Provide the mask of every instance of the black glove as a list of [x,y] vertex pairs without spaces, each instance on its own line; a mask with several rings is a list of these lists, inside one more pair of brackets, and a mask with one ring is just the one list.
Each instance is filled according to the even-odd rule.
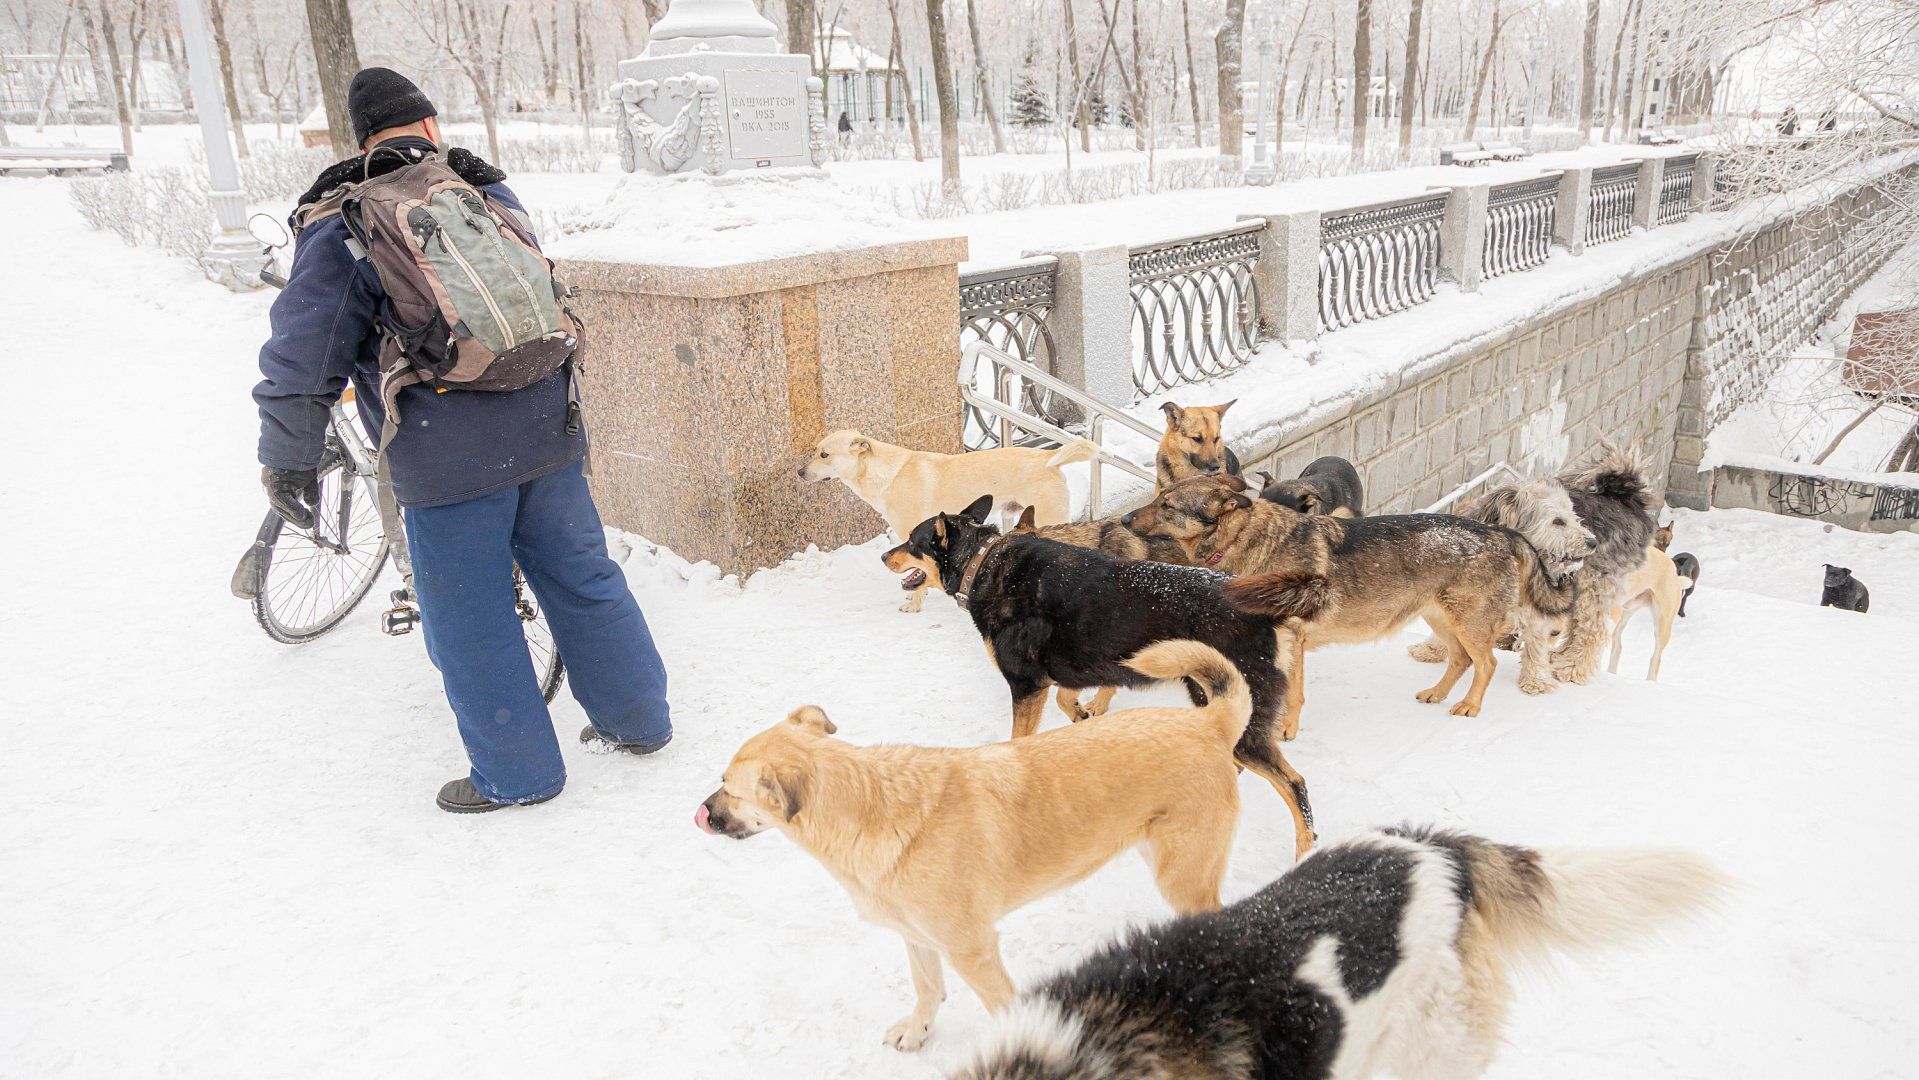
[[320,485],[316,469],[290,470],[263,466],[262,479],[272,509],[295,528],[311,529],[315,521],[314,512],[320,501]]

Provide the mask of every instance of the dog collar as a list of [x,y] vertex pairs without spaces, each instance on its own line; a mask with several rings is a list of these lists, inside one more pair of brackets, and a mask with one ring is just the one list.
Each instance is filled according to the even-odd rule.
[[972,586],[986,556],[1005,537],[995,537],[992,541],[978,549],[970,559],[963,573],[959,590],[953,594],[954,601],[963,609],[968,609]]
[[1215,550],[1206,560],[1205,565],[1208,567],[1214,567],[1220,562],[1224,555],[1236,542],[1238,538],[1236,537],[1225,545]]

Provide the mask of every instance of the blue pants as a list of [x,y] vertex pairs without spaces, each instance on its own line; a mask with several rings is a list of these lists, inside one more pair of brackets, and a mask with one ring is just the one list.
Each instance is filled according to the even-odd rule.
[[665,672],[642,613],[606,548],[604,531],[578,462],[520,485],[458,504],[406,510],[405,518],[427,651],[441,675],[471,763],[471,782],[482,796],[503,804],[536,800],[558,793],[565,784],[564,763],[513,602],[511,571],[517,561],[546,619],[567,671],[568,685],[596,729],[616,741],[657,742],[671,735]]

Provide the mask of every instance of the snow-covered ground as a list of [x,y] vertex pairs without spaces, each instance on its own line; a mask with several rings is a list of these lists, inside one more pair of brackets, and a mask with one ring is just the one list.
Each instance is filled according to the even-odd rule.
[[[671,669],[678,739],[654,760],[586,755],[570,741],[583,716],[565,697],[554,708],[572,779],[556,802],[472,819],[439,813],[431,795],[464,767],[455,730],[418,639],[382,638],[372,602],[334,635],[297,649],[268,642],[226,583],[261,514],[249,389],[268,296],[232,297],[178,263],[84,229],[57,180],[0,180],[10,387],[21,406],[0,431],[0,554],[15,573],[0,623],[7,673],[0,705],[0,1075],[322,1076],[936,1077],[964,1053],[985,1022],[977,1001],[958,984],[926,1050],[908,1059],[878,1044],[911,995],[902,948],[890,933],[861,924],[827,874],[775,834],[739,844],[698,833],[688,819],[740,742],[802,702],[823,705],[850,740],[972,744],[1006,737],[1006,692],[961,613],[941,596],[908,617],[873,545],[802,556],[740,584],[635,544],[625,566]],[[1912,898],[1918,890],[1919,730],[1912,723],[1919,631],[1919,538],[1826,531],[1813,523],[1727,511],[1678,515],[1676,547],[1699,555],[1705,574],[1655,685],[1641,681],[1648,623],[1636,623],[1622,674],[1536,700],[1516,691],[1516,663],[1503,664],[1479,719],[1457,719],[1411,698],[1433,675],[1391,642],[1313,655],[1303,733],[1287,754],[1306,776],[1327,835],[1396,820],[1434,821],[1534,844],[1673,844],[1708,852],[1742,883],[1722,914],[1645,946],[1525,977],[1498,1077],[1895,1077],[1919,1062]],[[1069,963],[1127,923],[1166,915],[1139,860],[1126,856],[1088,881],[1009,917],[1002,926],[1007,966],[1024,983]],[[1243,896],[1287,868],[1294,838],[1280,802],[1249,777],[1228,891]],[[1874,592],[1870,616],[1816,608],[1821,562],[1850,564]]]

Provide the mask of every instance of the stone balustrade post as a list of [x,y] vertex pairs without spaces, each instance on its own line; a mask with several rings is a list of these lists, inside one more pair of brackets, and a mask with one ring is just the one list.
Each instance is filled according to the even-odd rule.
[[1254,283],[1259,305],[1262,337],[1283,342],[1311,342],[1319,334],[1319,260],[1321,241],[1321,212],[1315,209],[1273,214],[1241,215],[1241,220],[1262,220],[1265,226],[1259,235],[1260,251],[1254,274]]
[[1585,247],[1591,206],[1592,167],[1588,166],[1568,169],[1561,173],[1556,199],[1554,223],[1554,240],[1574,256],[1583,255]]
[[1710,210],[1714,197],[1714,184],[1719,155],[1711,152],[1703,152],[1697,155],[1694,167],[1691,200],[1695,213]]
[[1656,228],[1658,223],[1660,191],[1662,185],[1665,159],[1661,157],[1648,157],[1640,160],[1636,183],[1633,216],[1633,221],[1636,226],[1647,229]]
[[1484,248],[1491,184],[1450,185],[1442,225],[1440,264],[1442,273],[1458,284],[1462,292],[1477,292],[1482,281]]
[[1107,245],[1023,252],[1023,258],[1049,254],[1057,260],[1053,308],[1047,319],[1054,346],[1054,375],[1103,403],[1119,407],[1130,405],[1135,395],[1131,353],[1132,302],[1129,290],[1128,249],[1125,245]]

